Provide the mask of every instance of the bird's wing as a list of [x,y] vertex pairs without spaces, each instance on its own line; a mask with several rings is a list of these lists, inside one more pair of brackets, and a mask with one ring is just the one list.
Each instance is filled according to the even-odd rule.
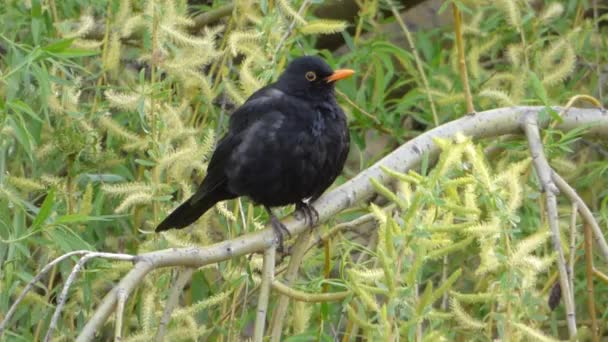
[[229,133],[239,133],[252,126],[254,122],[272,110],[273,104],[280,100],[285,94],[273,85],[270,85],[260,89],[250,96],[246,102],[232,114],[230,118],[229,129]]
[[231,115],[228,131],[218,143],[209,163],[206,176],[196,193],[191,197],[190,201],[194,204],[213,191],[219,188],[226,188],[227,179],[225,167],[232,154],[241,143],[247,134],[248,129],[252,128],[255,123],[272,112],[272,102],[277,100],[284,95],[280,90],[276,89],[271,86],[268,86],[257,91],[240,107]]

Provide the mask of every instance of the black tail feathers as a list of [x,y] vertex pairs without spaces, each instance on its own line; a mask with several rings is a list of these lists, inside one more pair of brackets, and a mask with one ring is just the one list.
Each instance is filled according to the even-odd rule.
[[181,229],[186,227],[193,223],[201,216],[218,202],[219,200],[211,196],[207,196],[194,203],[191,203],[191,199],[189,199],[183,203],[170,214],[159,224],[155,230],[157,232],[168,230],[173,228],[177,229]]

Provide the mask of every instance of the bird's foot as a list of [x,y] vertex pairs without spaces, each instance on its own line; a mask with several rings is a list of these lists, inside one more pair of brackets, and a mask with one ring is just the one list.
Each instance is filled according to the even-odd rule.
[[300,218],[304,218],[306,224],[307,224],[311,227],[319,221],[319,215],[317,211],[313,206],[308,203],[304,202],[300,202],[296,204],[296,213]]
[[277,251],[280,253],[284,253],[284,247],[283,243],[284,239],[284,235],[285,233],[290,237],[291,237],[291,233],[289,231],[285,226],[277,217],[272,214],[270,216],[271,225],[277,239],[278,243]]

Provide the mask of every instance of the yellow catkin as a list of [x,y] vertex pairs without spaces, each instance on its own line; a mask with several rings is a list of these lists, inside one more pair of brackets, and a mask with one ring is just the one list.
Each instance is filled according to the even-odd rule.
[[278,4],[281,10],[287,17],[292,18],[296,21],[301,24],[307,24],[306,20],[299,15],[296,10],[292,8],[288,0],[277,0],[277,4]]
[[7,180],[9,184],[20,190],[29,192],[32,191],[41,191],[47,188],[46,186],[40,182],[36,180],[22,177],[7,176],[6,180]]
[[509,323],[516,328],[525,335],[529,337],[530,339],[534,341],[545,342],[557,342],[558,340],[553,338],[546,335],[542,332],[538,330],[532,328],[524,324],[513,322]]
[[113,33],[109,39],[108,49],[106,54],[103,59],[103,65],[105,70],[111,70],[109,71],[117,70],[120,65],[121,49],[121,43],[120,38],[118,33]]
[[120,205],[115,208],[115,213],[124,213],[126,212],[135,205],[152,203],[153,198],[153,194],[146,192],[136,192],[131,194],[124,199],[120,204]]
[[304,34],[331,34],[341,32],[345,30],[347,26],[347,22],[335,20],[315,20],[309,22],[300,28],[300,32]]
[[236,222],[236,218],[232,212],[227,209],[226,204],[225,202],[219,202],[215,207],[219,213],[223,216],[228,220],[232,222]]
[[461,306],[458,300],[452,297],[450,303],[452,313],[453,312],[455,317],[462,325],[465,328],[476,330],[480,330],[485,328],[486,324],[484,322],[476,320],[472,317],[466,312],[464,310]]

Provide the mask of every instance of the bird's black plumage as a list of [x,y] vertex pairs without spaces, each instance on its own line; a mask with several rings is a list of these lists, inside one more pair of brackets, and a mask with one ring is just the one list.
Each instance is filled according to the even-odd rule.
[[239,108],[231,116],[227,132],[218,143],[209,163],[206,177],[194,195],[175,210],[155,228],[157,232],[173,228],[183,228],[194,222],[217,202],[242,196],[247,196],[257,203],[266,206],[281,242],[280,223],[270,211],[269,207],[295,204],[312,218],[313,210],[305,203],[315,200],[332,184],[343,168],[349,148],[349,134],[345,115],[335,100],[334,87],[335,81],[353,74],[353,70],[338,70],[334,72],[323,60],[317,57],[300,57],[291,62],[276,82],[257,91]]

